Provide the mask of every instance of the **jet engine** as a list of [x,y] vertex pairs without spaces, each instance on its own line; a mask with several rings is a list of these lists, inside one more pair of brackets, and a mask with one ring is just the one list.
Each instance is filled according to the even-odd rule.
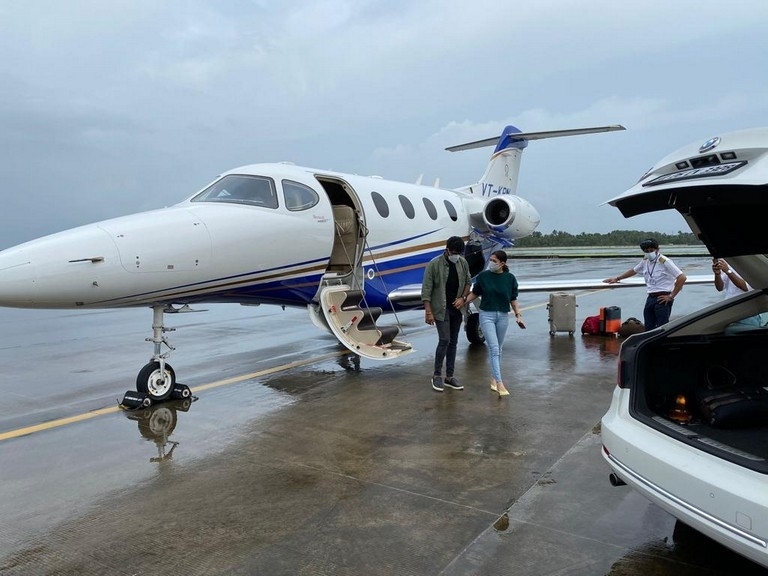
[[539,213],[529,202],[515,195],[500,195],[490,200],[485,204],[482,214],[483,223],[488,232],[500,239],[511,240],[528,236],[535,230],[540,221]]

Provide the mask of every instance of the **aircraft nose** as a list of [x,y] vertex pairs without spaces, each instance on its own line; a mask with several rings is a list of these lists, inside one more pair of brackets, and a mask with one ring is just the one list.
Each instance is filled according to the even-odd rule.
[[0,251],[0,306],[11,307],[28,307],[34,303],[36,291],[36,267],[32,262],[28,252],[23,248],[17,247]]
[[108,234],[97,226],[89,225],[43,237],[0,251],[0,306],[28,308],[74,308],[84,305],[95,298],[103,296],[103,292],[95,289],[100,286],[100,273],[104,272],[102,265],[106,260],[117,261],[115,246]]

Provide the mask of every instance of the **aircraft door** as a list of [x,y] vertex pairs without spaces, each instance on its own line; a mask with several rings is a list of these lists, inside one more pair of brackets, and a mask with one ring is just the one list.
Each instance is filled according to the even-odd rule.
[[335,284],[344,283],[355,289],[363,290],[364,280],[362,262],[367,231],[361,206],[355,192],[348,183],[337,179],[323,178],[318,177],[332,205],[334,224],[334,242],[323,284]]
[[353,271],[357,263],[357,247],[360,230],[357,214],[352,207],[345,205],[333,205],[334,226],[335,230],[333,248],[327,271],[346,275]]

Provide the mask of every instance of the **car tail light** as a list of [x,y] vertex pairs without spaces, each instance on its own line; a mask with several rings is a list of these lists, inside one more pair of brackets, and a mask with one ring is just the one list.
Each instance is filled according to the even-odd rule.
[[620,358],[617,363],[617,386],[620,388],[629,388],[630,386],[629,380],[626,374],[627,369],[627,365],[625,361]]

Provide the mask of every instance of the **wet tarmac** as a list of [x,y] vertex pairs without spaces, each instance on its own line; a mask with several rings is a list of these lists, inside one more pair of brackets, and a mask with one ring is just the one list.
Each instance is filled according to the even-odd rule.
[[[608,407],[615,380],[619,339],[578,334],[582,319],[609,305],[621,306],[623,318],[641,316],[642,290],[578,292],[577,335],[549,335],[545,293],[521,296],[527,331],[510,326],[502,366],[511,396],[500,400],[488,387],[487,350],[460,342],[456,374],[466,389],[434,393],[429,382],[436,336],[417,310],[397,315],[416,352],[392,364],[352,356],[309,322],[306,311],[264,307],[213,306],[208,313],[167,317],[174,351],[170,359],[180,381],[192,387],[196,401],[163,403],[146,410],[123,412],[116,405],[150,355],[150,310],[84,312],[1,310],[0,363],[0,574],[115,575],[154,574],[203,575],[213,574],[678,575],[763,574],[768,573],[685,526],[628,488],[611,486],[600,453],[599,419]],[[612,276],[636,261],[588,262],[527,262],[514,265],[516,274],[540,279],[561,274]],[[690,286],[675,302],[675,317],[718,299],[711,286]]]

